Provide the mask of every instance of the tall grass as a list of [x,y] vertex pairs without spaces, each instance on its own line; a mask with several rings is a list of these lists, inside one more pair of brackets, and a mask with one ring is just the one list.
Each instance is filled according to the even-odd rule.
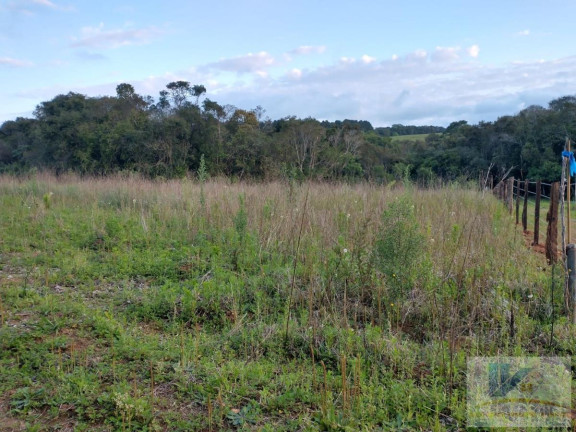
[[[8,394],[0,403],[21,407],[4,416],[15,421],[28,413],[42,413],[54,399],[75,405],[73,423],[88,428],[195,430],[257,429],[264,430],[456,429],[465,425],[465,359],[472,354],[570,354],[575,342],[570,324],[561,320],[552,328],[550,310],[563,308],[559,295],[555,304],[550,302],[550,272],[543,259],[525,248],[522,236],[502,204],[492,197],[457,185],[425,190],[412,187],[315,183],[235,183],[226,179],[153,181],[135,177],[97,178],[55,177],[43,174],[26,180],[0,176],[1,246],[0,301],[2,317],[0,367],[0,389]],[[78,391],[77,381],[90,382],[91,390]],[[88,353],[97,354],[103,364],[90,363]],[[195,401],[189,414],[182,413],[189,400]],[[31,382],[32,370],[41,371],[41,378]],[[50,422],[44,411],[37,424]]]

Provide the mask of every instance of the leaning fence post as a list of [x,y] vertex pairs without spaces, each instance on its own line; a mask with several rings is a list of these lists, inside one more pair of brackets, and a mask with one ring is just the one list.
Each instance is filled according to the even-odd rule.
[[546,253],[546,257],[549,261],[552,264],[557,262],[557,245],[558,229],[557,225],[558,219],[558,210],[559,188],[559,182],[555,182],[551,184],[550,199],[550,206],[547,215],[547,219],[548,225],[547,229],[546,246],[545,245]]
[[541,188],[541,182],[539,179],[536,184],[536,190],[535,209],[534,236],[534,240],[533,244],[536,245],[539,243],[539,228],[540,210]]
[[523,230],[527,232],[527,215],[528,195],[529,181],[525,179],[524,186],[524,200],[523,205],[522,220]]

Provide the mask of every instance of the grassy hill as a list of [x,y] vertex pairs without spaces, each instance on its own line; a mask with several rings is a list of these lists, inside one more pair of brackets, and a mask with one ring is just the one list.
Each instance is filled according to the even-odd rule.
[[421,143],[425,142],[426,138],[429,134],[415,134],[413,135],[405,135],[391,136],[392,142],[404,141],[407,141],[417,143]]
[[259,430],[263,431],[454,430],[466,428],[466,359],[474,355],[570,355],[575,345],[573,326],[546,311],[563,312],[561,293],[550,303],[551,272],[541,257],[525,248],[522,235],[501,203],[488,194],[457,187],[432,190],[337,184],[232,183],[218,178],[204,184],[188,181],[153,182],[134,178],[85,179],[42,176],[29,179],[0,178],[0,346],[0,430],[165,430],[174,431]]

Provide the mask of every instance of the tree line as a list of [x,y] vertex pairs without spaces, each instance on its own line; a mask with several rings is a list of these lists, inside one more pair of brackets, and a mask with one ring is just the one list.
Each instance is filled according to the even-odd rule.
[[[206,97],[206,87],[176,80],[166,85],[156,98],[137,94],[131,84],[123,83],[117,86],[115,96],[90,97],[77,93],[62,94],[36,106],[33,118],[21,118],[3,123],[0,129],[0,172],[21,173],[36,169],[58,173],[71,172],[90,175],[101,175],[135,171],[147,176],[180,177],[198,169],[202,157],[210,174],[262,179],[290,177],[301,178],[386,181],[407,177],[424,182],[440,177],[445,179],[472,178],[491,167],[495,175],[510,170],[516,176],[552,180],[559,177],[559,160],[565,137],[576,133],[576,97],[568,96],[551,101],[548,108],[532,106],[515,115],[501,117],[496,121],[470,125],[465,121],[454,122],[449,127],[396,125],[375,128],[366,120],[325,121],[291,116],[276,120],[268,119],[263,108],[246,109],[220,104]],[[403,140],[402,135],[428,134],[423,141]]]
[[536,105],[529,106],[515,115],[502,116],[493,122],[481,122],[476,125],[469,125],[465,120],[451,123],[442,134],[428,135],[424,146],[414,150],[412,162],[415,176],[419,178],[429,178],[436,176],[451,178],[462,176],[472,176],[490,171],[497,179],[508,173],[516,178],[552,181],[559,180],[561,175],[561,153],[565,148],[567,140],[576,137],[576,96],[564,96],[550,101],[547,108]]

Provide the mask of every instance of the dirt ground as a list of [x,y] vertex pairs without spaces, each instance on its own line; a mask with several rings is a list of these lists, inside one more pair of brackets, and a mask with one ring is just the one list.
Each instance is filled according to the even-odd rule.
[[[523,232],[523,233],[526,246],[535,252],[541,254],[545,256],[546,254],[545,245],[543,244],[544,240],[541,234],[539,244],[533,244],[534,239],[534,235],[533,231],[527,230]],[[562,253],[559,249],[557,252],[558,259],[562,259]]]

